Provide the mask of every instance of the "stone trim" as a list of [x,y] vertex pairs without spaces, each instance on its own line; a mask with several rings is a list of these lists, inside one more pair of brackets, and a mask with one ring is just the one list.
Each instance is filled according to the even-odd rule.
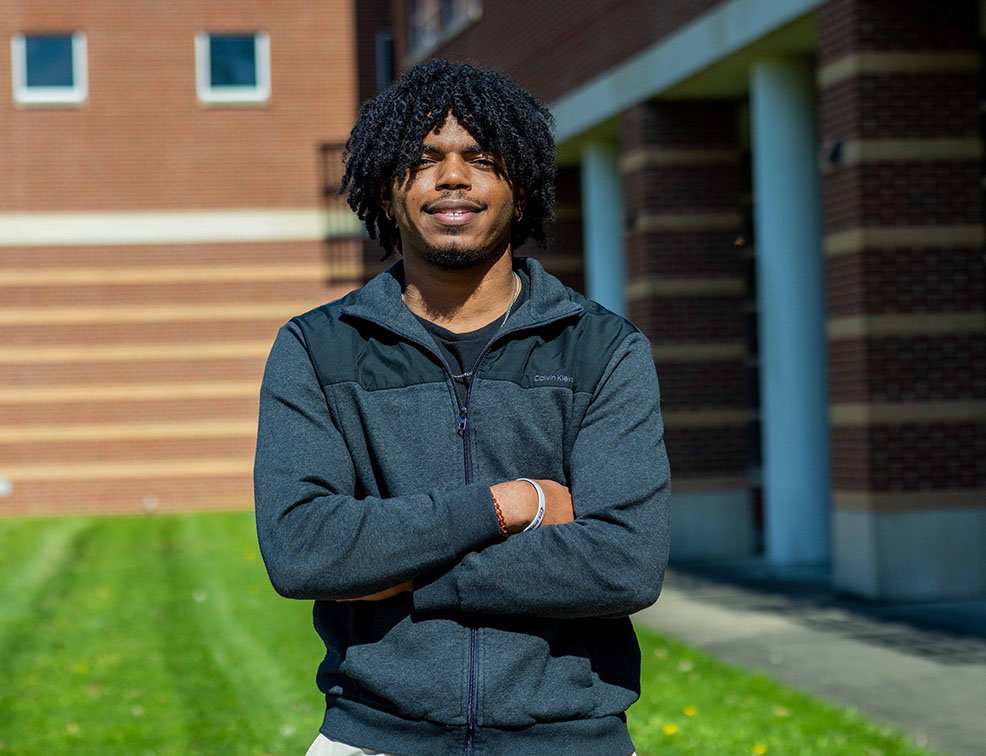
[[986,241],[986,233],[981,225],[966,225],[940,226],[929,225],[925,226],[863,227],[825,234],[823,240],[823,248],[826,256],[831,257],[859,252],[867,248],[906,247],[912,248],[929,247],[982,246]]
[[694,212],[692,213],[662,213],[658,214],[644,213],[637,215],[633,222],[631,232],[684,231],[734,229],[739,229],[743,223],[739,212]]
[[195,321],[286,320],[313,307],[312,302],[259,302],[246,304],[187,304],[138,306],[134,305],[76,306],[35,308],[29,307],[0,308],[0,326],[13,325],[45,325],[64,324],[184,322]]
[[643,278],[629,282],[626,288],[626,294],[628,301],[643,299],[654,296],[669,297],[704,295],[742,295],[745,291],[745,282],[741,279],[723,278]]
[[722,342],[671,344],[652,345],[652,356],[656,362],[683,361],[691,361],[695,362],[746,359],[748,354],[745,342],[737,340]]
[[662,410],[662,417],[665,428],[699,428],[733,426],[743,426],[753,421],[756,417],[755,413],[749,410],[706,410],[702,409],[690,410],[669,410]]
[[844,80],[867,74],[934,73],[945,73],[949,72],[972,73],[978,72],[980,63],[979,53],[974,51],[893,52],[873,52],[853,52],[820,66],[817,71],[816,79],[820,88],[825,88]]
[[948,489],[913,491],[861,491],[833,490],[832,495],[833,509],[841,511],[888,512],[927,511],[949,509],[974,509],[983,508],[986,501],[986,489]]
[[842,154],[837,165],[833,165],[826,159],[820,160],[820,167],[823,173],[828,173],[839,168],[876,163],[897,162],[966,161],[977,161],[983,158],[983,147],[981,139],[977,137],[965,138],[898,138],[876,139],[852,139],[842,142]]
[[957,400],[955,401],[834,403],[829,405],[829,422],[834,426],[896,425],[917,423],[964,422],[986,420],[986,400]]
[[110,423],[58,425],[24,425],[0,426],[0,443],[32,443],[74,441],[88,442],[114,440],[161,439],[191,439],[240,436],[253,438],[256,434],[256,420],[221,419],[215,420],[168,422]]
[[620,162],[621,172],[628,173],[647,167],[654,167],[702,165],[733,165],[739,162],[739,151],[732,149],[698,148],[670,148],[644,147],[632,151],[623,156]]
[[193,282],[249,282],[334,279],[357,280],[363,275],[363,265],[354,262],[322,263],[271,263],[243,265],[126,266],[73,268],[5,269],[0,280],[0,286],[47,286],[186,283]]
[[364,233],[362,222],[349,209],[293,208],[275,209],[255,208],[251,209],[219,209],[203,211],[146,211],[85,213],[81,212],[50,213],[34,212],[0,214],[0,246],[62,246],[219,243],[293,241],[321,241],[331,238],[358,237]]
[[272,347],[268,340],[252,342],[214,342],[143,344],[98,344],[63,346],[32,346],[0,347],[0,363],[13,364],[119,362],[211,360],[235,358],[252,358],[265,359]]
[[253,457],[244,459],[228,458],[185,460],[161,460],[149,461],[133,460],[118,462],[94,463],[49,463],[29,464],[0,468],[0,477],[11,478],[15,483],[29,481],[69,481],[154,478],[201,478],[225,476],[248,476],[253,473]]
[[848,316],[829,319],[826,327],[828,340],[892,336],[973,333],[980,333],[986,330],[986,312],[980,311],[967,312],[913,313],[875,314]]
[[135,384],[103,384],[89,385],[81,384],[54,386],[22,386],[0,387],[0,404],[51,404],[71,402],[125,402],[140,401],[249,398],[255,400],[259,393],[259,382],[254,380],[248,381],[182,382]]

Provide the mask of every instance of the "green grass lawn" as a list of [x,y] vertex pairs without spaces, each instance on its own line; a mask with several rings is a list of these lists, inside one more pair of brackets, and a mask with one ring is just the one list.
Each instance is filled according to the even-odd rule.
[[[317,732],[323,703],[313,683],[321,646],[311,626],[311,603],[282,600],[271,590],[260,558],[250,512],[180,516],[0,520],[0,754],[90,756],[186,756],[191,754],[301,756]],[[765,677],[739,671],[675,642],[641,630],[643,697],[630,711],[631,730],[640,756],[741,756],[760,753],[797,756],[909,756],[928,753],[852,712],[840,710],[777,685]]]

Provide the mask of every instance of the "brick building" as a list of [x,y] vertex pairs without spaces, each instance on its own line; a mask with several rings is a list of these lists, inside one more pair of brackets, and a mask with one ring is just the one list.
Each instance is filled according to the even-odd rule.
[[588,0],[579,3],[410,0],[391,3],[396,60],[401,67],[436,55],[502,69],[549,104],[557,118],[560,210],[551,257],[576,272],[583,262],[587,294],[628,316],[651,337],[662,385],[667,445],[674,473],[673,558],[736,558],[761,553],[768,565],[828,564],[837,589],[876,599],[922,599],[986,594],[986,318],[984,288],[982,7],[973,0],[939,3],[910,0]]
[[558,122],[559,200],[550,249],[537,253],[554,273],[639,324],[651,339],[662,382],[668,449],[674,471],[675,558],[737,558],[762,552],[769,565],[830,564],[837,588],[873,598],[932,598],[986,593],[986,313],[984,309],[981,3],[884,0],[588,0],[578,3],[460,0],[354,1],[180,0],[165,5],[89,0],[18,1],[0,6],[0,31],[11,47],[0,87],[0,514],[249,507],[257,387],[274,330],[288,317],[343,293],[379,268],[378,250],[363,241],[353,217],[330,192],[339,175],[338,152],[362,101],[387,82],[391,53],[399,68],[434,55],[473,60],[505,71],[552,106]]
[[166,3],[133,3],[126,0],[21,0],[0,4],[0,38],[10,47],[0,84],[0,514],[250,507],[258,390],[264,362],[277,327],[291,316],[345,293],[365,276],[363,242],[357,219],[330,192],[339,179],[340,151],[361,100],[387,80],[386,3],[343,0],[176,0]]

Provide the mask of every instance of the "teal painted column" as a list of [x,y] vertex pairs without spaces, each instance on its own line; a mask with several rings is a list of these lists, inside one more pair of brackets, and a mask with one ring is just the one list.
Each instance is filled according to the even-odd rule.
[[622,197],[618,149],[612,145],[601,143],[590,143],[582,149],[581,178],[583,229],[586,295],[619,315],[626,315],[626,272],[624,230],[624,209]]
[[811,61],[799,59],[773,59],[754,63],[751,72],[751,119],[759,340],[765,553],[766,560],[777,565],[828,562],[830,550],[829,468],[824,285],[820,199],[815,128],[815,73]]

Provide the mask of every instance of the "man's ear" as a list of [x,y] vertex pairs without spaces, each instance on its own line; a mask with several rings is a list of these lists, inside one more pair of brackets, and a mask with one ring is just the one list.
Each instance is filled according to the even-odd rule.
[[380,197],[380,204],[381,208],[388,220],[393,220],[394,217],[393,210],[392,194],[389,185],[385,185],[381,190]]
[[513,213],[515,220],[519,220],[522,216],[526,205],[526,194],[523,187],[518,186],[514,194],[514,211]]

